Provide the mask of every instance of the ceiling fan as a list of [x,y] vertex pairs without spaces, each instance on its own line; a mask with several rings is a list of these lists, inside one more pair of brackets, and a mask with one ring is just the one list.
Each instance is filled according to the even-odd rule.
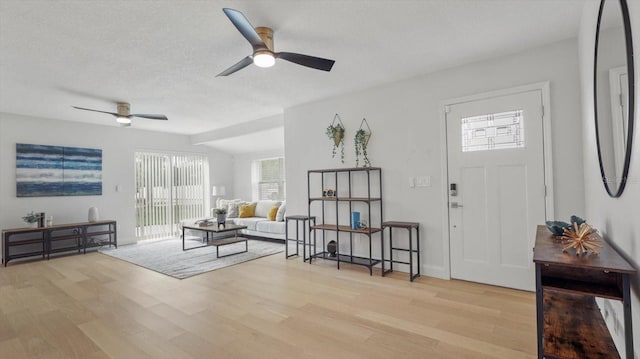
[[117,112],[110,112],[104,111],[73,106],[72,107],[77,109],[108,114],[115,116],[117,121],[121,126],[126,127],[131,126],[131,118],[136,117],[157,120],[168,120],[167,116],[160,114],[130,114],[130,104],[123,102],[117,102]]
[[273,29],[266,27],[258,27],[254,28],[243,14],[236,10],[224,7],[223,11],[239,31],[249,42],[253,49],[253,53],[216,76],[227,76],[244,68],[253,63],[257,66],[262,67],[270,67],[274,65],[276,57],[285,60],[304,66],[325,71],[330,71],[335,62],[334,60],[295,53],[287,52],[275,52],[273,49]]

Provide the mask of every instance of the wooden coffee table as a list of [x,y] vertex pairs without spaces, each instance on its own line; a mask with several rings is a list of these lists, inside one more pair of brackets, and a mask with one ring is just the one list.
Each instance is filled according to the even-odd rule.
[[[182,231],[182,247],[183,251],[199,248],[206,247],[210,245],[216,246],[216,258],[220,258],[241,253],[244,253],[248,251],[248,242],[247,238],[238,236],[238,231],[247,228],[248,226],[231,224],[227,224],[219,227],[216,225],[202,227],[198,226],[183,226]],[[206,240],[207,244],[200,246],[185,248],[185,229],[201,231],[206,233]],[[245,250],[221,256],[219,254],[219,247],[222,246],[231,244],[245,241]],[[234,232],[234,237],[229,238],[215,239],[211,236],[211,239],[209,234],[218,233],[223,233],[225,232]]]

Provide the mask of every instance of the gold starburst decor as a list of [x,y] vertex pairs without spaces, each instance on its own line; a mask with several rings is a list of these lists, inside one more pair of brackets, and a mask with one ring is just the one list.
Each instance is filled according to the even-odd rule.
[[570,248],[575,248],[577,255],[586,254],[590,251],[596,254],[600,254],[597,248],[601,248],[604,246],[597,242],[601,239],[600,238],[596,230],[586,223],[578,225],[575,221],[572,226],[565,228],[561,239],[572,242],[563,248],[563,252],[567,252]]

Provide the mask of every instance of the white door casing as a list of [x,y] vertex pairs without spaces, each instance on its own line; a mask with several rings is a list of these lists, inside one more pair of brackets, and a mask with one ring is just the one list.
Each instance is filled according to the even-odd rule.
[[[545,161],[543,119],[543,94],[540,88],[453,103],[447,107],[446,115],[448,182],[457,184],[457,196],[448,196],[449,240],[451,277],[520,289],[531,290],[535,287],[532,259],[532,251],[536,225],[545,222]],[[462,152],[462,120],[478,116],[503,113],[520,110],[524,128],[524,145],[520,148],[482,150]],[[506,133],[517,130],[518,126],[500,126],[489,129]],[[467,133],[477,133],[480,140],[488,132],[479,127]]]

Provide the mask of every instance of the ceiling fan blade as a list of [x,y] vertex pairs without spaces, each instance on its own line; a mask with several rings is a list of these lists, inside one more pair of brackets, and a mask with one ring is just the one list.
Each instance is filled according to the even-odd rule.
[[320,70],[326,71],[330,71],[335,62],[334,60],[333,60],[295,53],[285,52],[280,52],[278,53],[274,53],[276,57],[285,60],[304,66]]
[[233,65],[216,76],[216,77],[223,76],[227,76],[244,68],[253,63],[253,61],[252,56],[247,56],[241,60],[237,63]]
[[96,112],[108,114],[115,116],[120,116],[116,113],[112,112],[103,111],[92,109],[85,108],[73,106],[71,107],[82,110]]
[[168,119],[165,115],[159,114],[130,114],[129,117],[136,117],[149,119],[158,120],[168,120]]
[[249,42],[252,46],[254,50],[259,49],[266,49],[267,47],[261,38],[257,33],[254,28],[245,16],[240,12],[236,10],[228,8],[223,8],[223,10],[226,15],[239,31]]

